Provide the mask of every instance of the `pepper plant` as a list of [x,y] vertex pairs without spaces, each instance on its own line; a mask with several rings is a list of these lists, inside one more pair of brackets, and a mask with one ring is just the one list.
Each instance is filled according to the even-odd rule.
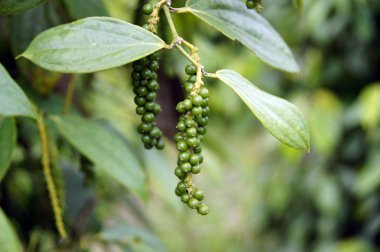
[[[177,126],[178,133],[174,137],[178,151],[178,166],[172,168],[173,175],[177,176],[179,181],[174,193],[187,205],[202,215],[209,214],[209,208],[203,201],[206,193],[193,183],[192,176],[200,173],[203,161],[202,144],[212,112],[209,102],[213,94],[207,89],[208,79],[217,79],[220,84],[225,84],[236,92],[270,134],[283,143],[293,148],[308,151],[310,147],[310,138],[307,125],[300,111],[290,102],[261,90],[237,72],[225,68],[211,73],[202,62],[197,45],[193,44],[178,33],[173,15],[192,14],[230,39],[237,41],[257,55],[264,62],[280,70],[296,74],[300,70],[291,51],[281,37],[258,12],[262,7],[261,1],[230,0],[188,0],[183,7],[172,7],[172,0],[161,0],[143,6],[142,11],[146,16],[147,22],[143,27],[114,18],[106,17],[89,17],[49,29],[39,34],[16,59],[25,58],[42,68],[53,72],[77,74],[91,73],[130,64],[132,68],[131,81],[135,95],[136,113],[142,119],[137,129],[141,136],[142,145],[147,149],[155,148],[163,149],[165,145],[162,131],[155,122],[156,117],[162,110],[156,100],[157,92],[160,86],[158,81],[159,57],[176,50],[189,61],[184,71],[189,77],[183,85],[185,98],[175,106],[179,114]],[[5,137],[0,139],[1,144],[6,143],[10,149],[14,146],[16,130],[13,117],[22,116],[34,119],[37,123],[41,140],[43,173],[45,178],[55,218],[57,230],[62,238],[66,238],[67,234],[62,217],[61,199],[51,170],[52,154],[46,120],[57,128],[59,134],[69,142],[81,154],[100,167],[106,167],[105,172],[137,195],[144,198],[146,194],[143,188],[144,176],[136,157],[129,153],[124,143],[101,127],[77,115],[70,114],[50,116],[30,102],[26,95],[11,78],[4,67],[0,66],[0,126],[5,127],[8,133]],[[45,1],[22,1],[17,4],[9,0],[0,3],[0,13],[7,14],[40,4]],[[0,170],[0,180],[9,166],[11,155],[7,152],[1,157]],[[171,32],[171,40],[166,42],[158,27],[166,24]]]

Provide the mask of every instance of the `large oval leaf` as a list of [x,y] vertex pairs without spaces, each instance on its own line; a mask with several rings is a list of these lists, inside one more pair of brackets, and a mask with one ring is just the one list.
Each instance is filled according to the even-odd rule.
[[9,75],[3,66],[0,63],[0,116],[26,116],[28,117],[37,118],[37,114],[35,109],[26,96],[22,90]]
[[299,69],[289,48],[279,35],[266,20],[254,11],[246,8],[245,4],[241,1],[223,0],[211,0],[207,1],[199,0],[188,0],[186,4],[186,9],[199,18],[217,29],[231,39],[239,41],[248,48],[255,52],[257,56],[265,62],[277,68],[291,72],[298,72]]
[[18,238],[13,227],[1,208],[0,209],[0,251],[5,252],[21,252],[22,248]]
[[146,194],[144,174],[138,161],[129,148],[117,137],[93,121],[86,120],[76,116],[66,116],[62,117],[52,117],[61,135],[65,137],[75,148],[90,160],[98,167],[108,174],[123,185],[141,197],[145,198]]
[[71,23],[52,28],[42,33],[35,38],[25,52],[20,55],[29,59],[36,64],[48,70],[66,73],[85,73],[98,71],[123,65],[146,56],[164,47],[165,43],[160,38],[138,26],[117,19],[105,17],[90,17]]
[[272,95],[263,91],[255,86],[239,74],[230,70],[219,70],[216,74],[219,79],[231,87],[243,100],[251,110],[262,123],[270,133],[282,142],[296,149],[305,149],[309,150],[310,146],[310,137],[307,125],[301,113],[296,106],[281,98]]
[[47,1],[48,0],[0,0],[0,14],[10,14],[23,11],[37,6]]
[[2,180],[2,179],[6,173],[10,165],[14,148],[15,148],[17,131],[16,130],[15,122],[14,118],[1,118],[0,116],[0,184]]

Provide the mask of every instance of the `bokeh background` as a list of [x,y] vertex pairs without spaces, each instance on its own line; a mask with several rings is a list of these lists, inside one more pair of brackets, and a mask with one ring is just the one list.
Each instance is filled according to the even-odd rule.
[[[53,217],[40,168],[40,146],[36,126],[27,119],[18,119],[18,144],[10,169],[0,185],[0,205],[12,221],[26,251],[232,251],[268,251],[359,252],[380,250],[380,2],[367,0],[305,0],[301,10],[290,0],[264,0],[263,15],[281,35],[291,48],[301,68],[301,73],[297,75],[283,73],[264,64],[251,52],[190,15],[178,14],[175,18],[179,33],[199,47],[202,61],[209,73],[225,68],[235,70],[266,91],[290,100],[298,106],[307,120],[311,135],[311,153],[293,150],[280,143],[265,130],[241,100],[229,87],[212,79],[204,80],[211,93],[210,99],[212,114],[204,146],[205,161],[202,172],[195,178],[195,183],[205,190],[210,212],[206,217],[200,216],[183,205],[174,193],[176,178],[173,173],[176,162],[176,151],[171,138],[175,132],[176,117],[175,104],[182,98],[181,83],[185,78],[184,67],[189,62],[174,50],[161,52],[159,101],[165,110],[158,120],[167,137],[167,148],[163,151],[147,151],[142,148],[136,129],[140,119],[135,113],[130,77],[131,67],[127,66],[88,75],[62,75],[45,71],[24,60],[13,60],[38,33],[48,28],[88,16],[109,16],[140,24],[145,20],[139,11],[145,0],[51,0],[36,8],[10,16],[0,16],[0,60],[32,100],[50,114],[62,113],[68,86],[76,86],[72,111],[100,121],[131,145],[142,163],[148,178],[149,198],[145,201],[135,197],[72,149],[68,143],[57,137],[58,172],[63,174],[63,180],[58,183],[65,191],[65,221],[73,239],[70,244],[60,243],[55,231]],[[164,24],[160,32],[170,41]],[[174,5],[182,6],[184,1],[173,1]]]

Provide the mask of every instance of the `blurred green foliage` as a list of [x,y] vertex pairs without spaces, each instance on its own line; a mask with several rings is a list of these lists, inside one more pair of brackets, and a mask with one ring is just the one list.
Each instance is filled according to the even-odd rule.
[[[107,121],[107,129],[133,148],[148,178],[146,185],[150,197],[142,202],[119,185],[103,171],[77,153],[55,132],[49,132],[56,140],[59,157],[57,167],[63,174],[66,195],[65,220],[74,240],[71,244],[58,244],[61,250],[74,251],[214,251],[283,251],[347,252],[380,251],[380,119],[380,5],[376,1],[356,0],[304,0],[300,11],[288,0],[265,0],[263,14],[293,49],[301,67],[301,75],[291,75],[279,72],[260,62],[255,55],[189,15],[179,16],[175,20],[181,34],[199,47],[202,61],[208,71],[213,72],[224,67],[238,71],[262,89],[289,99],[299,107],[307,119],[312,137],[311,153],[298,152],[280,144],[264,130],[237,96],[226,85],[207,80],[211,95],[210,99],[212,114],[205,145],[205,166],[197,181],[207,193],[210,214],[206,217],[196,215],[177,201],[173,192],[176,182],[174,174],[176,152],[172,143],[163,152],[142,150],[136,129],[139,120],[134,111],[133,96],[129,76],[130,66],[87,75],[59,75],[47,72],[23,60],[14,61],[14,57],[18,55],[39,32],[55,25],[87,16],[108,15],[132,22],[138,20],[136,8],[146,1],[55,0],[12,16],[0,16],[0,60],[38,106],[52,114],[61,113],[68,84],[75,82],[74,110],[95,119]],[[40,147],[36,126],[27,119],[17,119],[18,143],[13,155],[12,166],[0,185],[0,205],[12,221],[25,249],[29,251],[54,251],[57,244],[50,205],[39,165]],[[170,55],[161,53],[161,89],[159,98],[165,110],[158,121],[170,139],[174,131],[176,115],[172,107],[181,95],[178,82],[185,79],[184,67],[188,62],[173,51]]]

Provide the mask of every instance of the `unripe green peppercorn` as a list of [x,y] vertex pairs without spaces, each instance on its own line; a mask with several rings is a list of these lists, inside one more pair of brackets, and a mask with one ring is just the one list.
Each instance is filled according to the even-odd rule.
[[195,137],[190,137],[192,138],[188,138],[187,137],[186,142],[189,147],[193,147],[196,146],[199,140]]
[[159,139],[156,144],[155,147],[159,150],[160,150],[164,149],[165,145],[165,142],[161,139]]
[[146,86],[148,82],[147,80],[140,80],[139,83],[141,86]]
[[191,153],[189,162],[193,165],[197,165],[199,162],[200,158],[198,154],[192,154]]
[[159,69],[159,63],[156,61],[152,61],[149,65],[149,69],[153,71],[155,71]]
[[155,104],[154,109],[153,107],[153,112],[156,116],[157,115],[161,112],[161,106],[159,104]]
[[178,167],[174,170],[176,171],[174,172],[176,176],[180,179],[181,179],[185,178],[186,174]]
[[182,139],[183,141],[183,137],[181,133],[176,133],[174,137],[174,140],[177,142],[181,141]]
[[207,128],[202,126],[201,126],[197,128],[197,133],[201,135],[202,135],[206,134],[207,130]]
[[133,80],[140,80],[141,76],[139,72],[132,72],[132,75],[131,76]]
[[146,111],[145,107],[141,106],[137,106],[139,107],[136,107],[136,114],[140,115],[144,115],[146,112]]
[[193,107],[191,111],[194,116],[198,116],[202,114],[203,110],[200,106],[195,106],[197,107]]
[[190,198],[187,204],[188,204],[189,207],[193,209],[197,208],[199,204],[199,201],[195,198]]
[[204,191],[198,188],[193,192],[193,197],[199,200],[200,201],[202,201],[204,199],[205,195],[204,196]]
[[190,163],[186,162],[182,164],[178,167],[185,173],[189,173],[191,171],[192,167]]
[[202,151],[202,145],[199,145],[195,147],[194,150],[195,153],[201,153]]
[[191,100],[193,104],[193,105],[198,106],[202,105],[203,99],[200,95],[196,95],[192,97]]
[[180,113],[184,113],[186,110],[184,105],[183,102],[179,102],[176,107],[176,110]]
[[153,79],[149,80],[147,84],[147,88],[151,91],[158,91],[159,87],[159,85],[157,81]]
[[191,93],[192,89],[193,91],[194,85],[191,83],[187,83],[189,84],[185,84],[184,88],[187,93]]
[[199,214],[203,215],[207,215],[209,213],[209,209],[208,206],[203,204],[203,205],[198,206],[197,211]]
[[139,72],[143,70],[144,68],[142,65],[137,62],[134,62],[132,65],[134,71]]
[[137,95],[142,96],[146,96],[148,92],[148,89],[146,87],[142,86],[141,86],[137,88]]
[[192,108],[193,104],[190,99],[186,99],[182,102],[184,109],[189,110]]
[[143,58],[138,61],[141,65],[145,65],[144,66],[150,62],[150,60],[146,57]]
[[154,121],[155,117],[153,113],[147,113],[142,117],[142,121],[148,123],[150,123]]
[[153,138],[160,138],[158,137],[162,136],[162,134],[161,130],[157,127],[156,126],[150,131],[149,135]]
[[187,79],[188,82],[195,83],[196,81],[196,75],[193,75],[189,76],[188,81]]
[[159,54],[157,50],[156,52],[155,52],[148,56],[148,59],[152,61],[160,59],[159,58]]
[[197,129],[194,127],[190,127],[192,128],[187,128],[186,133],[188,137],[193,137],[197,135]]
[[191,172],[191,173],[196,174],[200,173],[201,169],[200,165],[196,165],[192,167]]
[[156,72],[152,72],[152,75],[151,73],[150,79],[155,80],[157,80],[158,76]]
[[185,68],[185,70],[186,74],[191,75],[192,75],[196,74],[197,68],[193,65],[187,65]]
[[145,105],[145,109],[148,111],[153,111],[154,108],[156,104],[153,102],[147,102]]
[[142,137],[142,141],[144,144],[148,144],[152,142],[152,140],[150,136],[148,135],[143,135]]
[[180,122],[177,123],[177,126],[176,126],[179,131],[185,131],[186,130],[186,126],[185,122],[180,121]]
[[148,92],[146,96],[145,96],[148,101],[154,101],[156,99],[157,95],[157,93],[155,92]]
[[139,106],[141,106],[145,105],[146,101],[146,98],[142,97],[140,97],[136,96],[134,99],[135,104]]
[[177,184],[177,188],[180,192],[185,193],[187,192],[187,188],[185,183],[182,181],[181,181]]
[[182,193],[178,188],[175,188],[175,194],[180,197],[181,197]]
[[190,195],[188,194],[182,194],[181,197],[181,201],[185,203],[188,203],[189,199],[190,199]]
[[144,14],[146,15],[150,15],[153,11],[153,6],[150,4],[146,4],[142,7],[144,8],[142,9]]
[[187,143],[186,142],[182,140],[183,141],[179,141],[177,144],[177,149],[182,152],[187,151],[188,149]]
[[190,128],[191,127],[195,127],[196,125],[195,121],[189,118],[190,119],[186,119],[185,123],[186,127]]
[[151,143],[144,143],[144,148],[147,149],[152,149],[153,148],[153,144]]
[[181,161],[188,161],[190,157],[190,156],[189,152],[180,152],[178,155],[178,159]]
[[210,114],[210,110],[209,106],[207,106],[203,108],[202,112],[202,116],[209,116]]
[[209,104],[209,98],[204,98],[201,105],[203,107],[207,107]]
[[207,88],[206,87],[202,87],[200,91],[199,90],[199,95],[203,98],[208,98],[209,96],[209,92]]
[[141,77],[144,79],[149,79],[152,74],[152,71],[148,69],[144,69],[141,73]]
[[153,127],[153,125],[149,123],[141,123],[140,126],[142,128],[143,132],[149,132]]

